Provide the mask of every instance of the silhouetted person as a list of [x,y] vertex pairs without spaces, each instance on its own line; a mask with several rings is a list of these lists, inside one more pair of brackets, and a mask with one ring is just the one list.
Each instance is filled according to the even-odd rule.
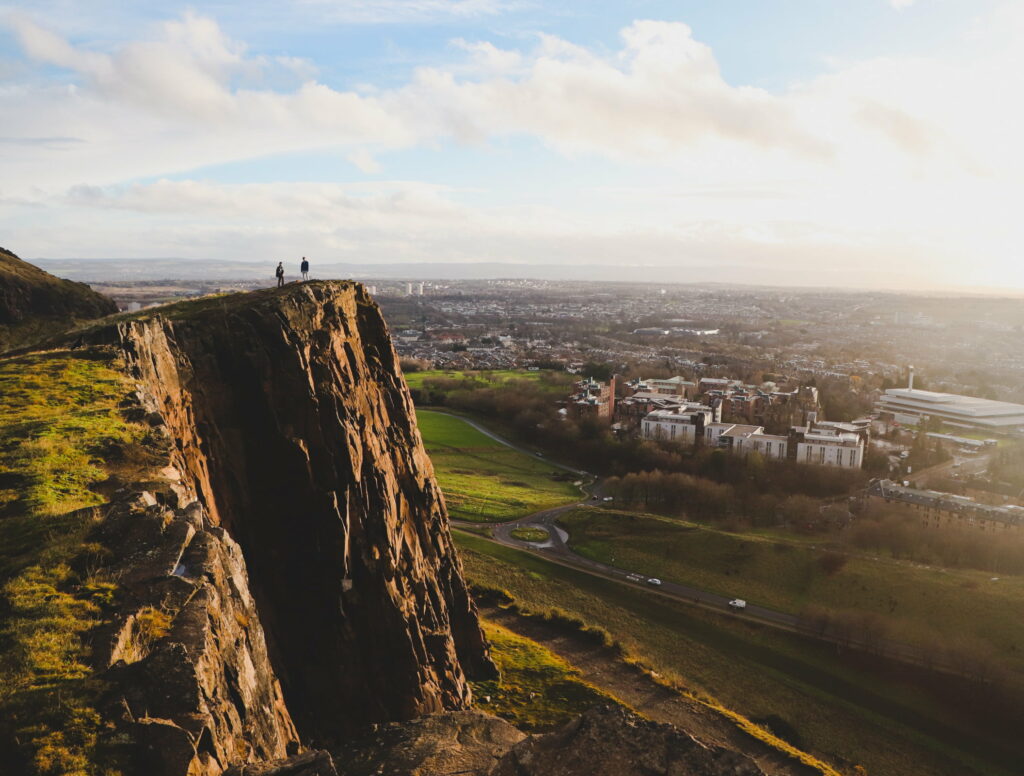
[[300,266],[302,280],[304,281],[308,280],[309,265],[309,261],[303,256]]
[[285,272],[283,266],[283,262],[279,262],[277,266],[275,274],[277,278],[277,287],[284,287],[284,278]]

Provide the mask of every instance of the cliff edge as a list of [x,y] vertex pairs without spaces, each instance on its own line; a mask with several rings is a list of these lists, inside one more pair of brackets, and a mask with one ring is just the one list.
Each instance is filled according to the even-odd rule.
[[364,725],[468,706],[472,700],[465,673],[484,675],[493,670],[448,530],[444,502],[417,430],[411,400],[380,311],[358,283],[321,282],[173,306],[155,317],[130,319],[90,334],[88,341],[113,343],[122,349],[142,403],[166,428],[171,441],[170,462],[185,489],[202,504],[212,524],[225,530],[241,548],[273,668],[303,742],[329,743]]
[[494,670],[449,532],[444,502],[417,430],[414,409],[379,309],[358,283],[319,282],[188,302],[103,321],[50,342],[47,350],[0,359],[0,649],[0,757],[20,774],[216,776],[228,769],[293,759],[297,768],[327,773],[330,758],[308,751],[344,740],[367,725],[471,706],[469,678],[492,676]]

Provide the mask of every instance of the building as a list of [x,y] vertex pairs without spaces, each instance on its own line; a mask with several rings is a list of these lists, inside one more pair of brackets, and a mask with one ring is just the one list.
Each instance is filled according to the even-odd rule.
[[683,396],[674,396],[644,392],[638,392],[616,400],[614,415],[615,421],[621,424],[625,428],[638,428],[646,416],[652,412],[660,410],[675,411],[684,409],[694,403],[687,401]]
[[791,460],[802,464],[837,467],[847,469],[862,469],[867,436],[835,428],[844,424],[813,424],[806,426],[793,426],[788,434],[767,434],[760,425],[723,422],[716,415],[718,408],[698,404],[675,410],[657,410],[644,417],[641,426],[642,438],[676,442],[692,446],[699,442],[706,446],[726,450],[735,455],[746,456],[755,452],[770,460]]
[[796,427],[794,436],[796,437],[796,454],[795,459],[798,463],[830,466],[851,469],[862,469],[865,446],[864,440],[858,434],[838,431],[829,428],[815,429],[804,427]]
[[902,424],[915,425],[923,419],[939,419],[951,426],[1003,434],[1024,434],[1024,405],[961,395],[921,390],[913,388],[913,368],[911,367],[909,382],[907,388],[887,389],[877,404],[878,411],[891,414],[895,421]]
[[889,480],[874,480],[867,489],[868,502],[884,503],[898,508],[908,516],[918,520],[925,527],[949,527],[966,528],[998,534],[1010,531],[1019,532],[1024,524],[1024,507],[1013,505],[994,506],[979,503],[968,497],[931,490],[925,490],[904,486]]
[[593,417],[611,421],[615,413],[615,400],[616,378],[614,375],[607,384],[590,378],[586,378],[575,383],[573,392],[566,402],[566,409],[569,416],[576,418]]
[[696,384],[680,376],[663,379],[646,378],[627,382],[627,389],[635,393],[643,392],[671,396],[679,396],[689,399],[696,394]]
[[675,410],[654,410],[643,418],[641,432],[642,438],[670,441],[692,446],[702,437],[706,425],[714,421],[714,409],[700,405],[691,405]]

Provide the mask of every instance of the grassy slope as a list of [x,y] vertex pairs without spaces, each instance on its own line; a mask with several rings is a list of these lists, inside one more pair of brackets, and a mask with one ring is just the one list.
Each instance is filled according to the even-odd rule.
[[453,518],[477,521],[509,520],[576,500],[581,493],[566,473],[541,460],[525,455],[503,445],[481,433],[459,418],[431,411],[417,410],[419,428]]
[[[26,758],[28,773],[76,775],[92,774],[99,719],[92,705],[99,688],[88,679],[87,652],[82,636],[102,615],[103,606],[115,592],[112,581],[88,574],[99,548],[84,542],[93,520],[90,511],[72,512],[104,501],[91,487],[108,476],[101,457],[112,448],[141,438],[142,428],[124,421],[117,407],[127,392],[124,380],[111,363],[84,353],[57,352],[0,360],[0,708],[0,759]],[[8,748],[16,736],[19,745],[16,753]]]
[[658,518],[583,508],[559,518],[570,534],[570,545],[582,555],[628,568],[747,600],[776,609],[797,613],[811,603],[829,608],[872,612],[886,617],[893,625],[893,636],[916,641],[940,637],[946,642],[968,633],[991,644],[1013,666],[1024,670],[1024,621],[1006,614],[1018,610],[1024,598],[1024,578],[1008,577],[993,581],[987,573],[922,567],[918,564],[853,556],[835,575],[826,574],[819,565],[823,552],[811,546],[718,531]]
[[499,625],[483,620],[483,628],[491,647],[491,653],[501,673],[500,680],[473,682],[473,689],[478,707],[504,718],[526,731],[548,730],[562,724],[595,705],[620,703],[616,699],[581,680],[576,669],[546,648]]
[[0,248],[0,352],[34,342],[63,331],[77,319],[95,318],[117,311],[113,301],[95,292],[85,284],[60,279]]
[[[865,766],[868,773],[908,776],[962,775],[973,772],[964,766],[970,764],[978,773],[1007,774],[1013,769],[992,764],[999,759],[985,740],[968,740],[969,734],[934,710],[936,704],[898,670],[885,674],[866,670],[851,656],[839,660],[831,648],[672,602],[644,591],[594,577],[461,532],[456,532],[468,577],[475,583],[508,590],[523,607],[536,611],[559,609],[608,630],[630,653],[663,674],[700,693],[708,693],[752,719],[784,720],[781,728],[795,733],[790,742],[841,764],[849,774],[857,764]],[[1012,762],[1012,753],[1001,757]]]

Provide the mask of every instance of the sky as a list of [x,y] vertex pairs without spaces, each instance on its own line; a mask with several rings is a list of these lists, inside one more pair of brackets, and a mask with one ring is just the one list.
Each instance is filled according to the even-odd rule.
[[888,288],[1024,289],[1022,191],[1024,165],[1024,3],[998,0],[562,0],[295,0],[179,3],[142,0],[0,2],[0,244],[26,258],[167,257],[277,262],[307,255],[316,263],[489,262],[622,267],[623,278],[657,280],[657,267],[727,268],[755,282]]

